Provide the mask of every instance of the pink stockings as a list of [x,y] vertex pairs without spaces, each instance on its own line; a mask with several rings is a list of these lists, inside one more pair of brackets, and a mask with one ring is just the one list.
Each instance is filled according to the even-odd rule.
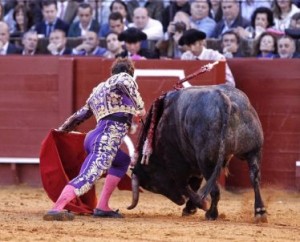
[[76,189],[71,185],[66,185],[61,193],[61,194],[54,205],[52,209],[53,210],[59,211],[63,210],[64,207],[72,200],[76,197],[76,195],[74,191]]
[[101,210],[104,211],[111,211],[111,210],[108,204],[110,198],[113,192],[117,186],[121,178],[119,177],[108,174],[106,177],[105,181],[100,197],[96,208]]

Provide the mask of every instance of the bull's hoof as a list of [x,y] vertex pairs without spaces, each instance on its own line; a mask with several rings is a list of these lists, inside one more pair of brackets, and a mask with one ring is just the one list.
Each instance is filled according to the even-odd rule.
[[187,216],[194,215],[197,211],[197,209],[196,208],[192,209],[188,209],[186,206],[182,211],[182,216]]
[[268,223],[267,214],[265,213],[263,214],[257,214],[255,217],[255,223]]
[[266,210],[263,206],[262,208],[256,208],[255,211],[255,223],[268,223]]
[[218,217],[219,216],[218,211],[217,209],[213,210],[208,210],[205,215],[205,218],[208,220],[216,220]]

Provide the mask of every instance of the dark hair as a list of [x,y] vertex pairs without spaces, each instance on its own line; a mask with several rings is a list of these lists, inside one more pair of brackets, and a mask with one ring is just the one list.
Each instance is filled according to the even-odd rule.
[[251,16],[251,26],[254,27],[255,27],[255,21],[257,14],[265,13],[267,15],[267,19],[268,23],[267,28],[268,28],[274,25],[274,18],[272,10],[268,9],[270,8],[264,7],[258,7],[258,8],[254,10],[253,14]]
[[109,16],[108,20],[115,20],[113,21],[120,20],[123,24],[123,15],[122,17],[121,13],[117,12],[111,12]]
[[123,7],[124,7],[127,14],[126,18],[130,23],[131,21],[131,17],[128,11],[128,7],[127,7],[126,3],[120,0],[116,0],[112,1],[112,2],[110,6],[110,10],[112,13],[113,5],[116,3],[123,5]]
[[128,73],[129,75],[133,76],[134,74],[134,66],[133,62],[129,59],[128,58],[124,58],[118,57],[113,63],[111,69],[111,74],[113,75],[118,74],[122,72]]
[[77,9],[77,14],[79,10],[79,8],[88,9],[90,9],[91,14],[93,11],[93,10],[92,6],[88,3],[80,3]]
[[236,37],[238,45],[240,42],[240,38],[238,34],[232,30],[229,30],[225,32],[221,35],[221,39],[223,42],[223,37],[226,35],[234,35]]
[[14,9],[13,14],[13,18],[16,24],[16,29],[19,30],[20,30],[20,26],[18,24],[16,20],[16,15],[17,17],[18,12],[23,12],[24,18],[24,32],[26,32],[32,25],[32,19],[28,10],[23,4],[18,4]]
[[56,9],[57,9],[57,4],[56,0],[43,0],[42,3],[42,9],[45,7],[49,6],[53,4],[54,4]]
[[263,37],[266,36],[271,36],[273,38],[274,42],[274,51],[272,52],[277,53],[277,38],[272,34],[268,32],[263,32],[258,38],[255,43],[253,51],[254,52],[254,56],[258,56],[257,55],[261,54],[260,48],[260,44]]
[[296,13],[292,15],[291,19],[296,21],[300,19],[300,12],[296,12]]

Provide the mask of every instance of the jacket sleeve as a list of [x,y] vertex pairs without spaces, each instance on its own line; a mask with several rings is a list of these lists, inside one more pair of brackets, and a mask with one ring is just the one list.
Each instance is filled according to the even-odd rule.
[[58,129],[60,131],[62,131],[69,132],[73,130],[80,124],[84,121],[89,118],[93,115],[93,113],[87,104],[84,106],[68,118]]
[[144,107],[144,103],[138,90],[138,86],[137,84],[130,75],[126,74],[119,77],[119,79],[117,83],[117,88],[120,90],[131,99],[136,110],[142,110]]

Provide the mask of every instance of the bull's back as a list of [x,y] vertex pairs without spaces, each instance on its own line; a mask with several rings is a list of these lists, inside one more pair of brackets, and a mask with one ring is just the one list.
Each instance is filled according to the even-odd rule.
[[173,117],[174,120],[168,119],[167,126],[162,129],[166,131],[165,135],[172,133],[172,138],[180,137],[180,142],[179,147],[197,146],[204,147],[210,147],[203,152],[209,152],[218,147],[220,142],[222,129],[224,126],[224,122],[228,122],[225,139],[227,153],[242,154],[254,149],[259,149],[263,143],[263,134],[260,122],[257,114],[246,95],[241,91],[228,85],[217,85],[213,86],[195,86],[170,93],[166,96],[165,103],[165,114],[169,117]]

